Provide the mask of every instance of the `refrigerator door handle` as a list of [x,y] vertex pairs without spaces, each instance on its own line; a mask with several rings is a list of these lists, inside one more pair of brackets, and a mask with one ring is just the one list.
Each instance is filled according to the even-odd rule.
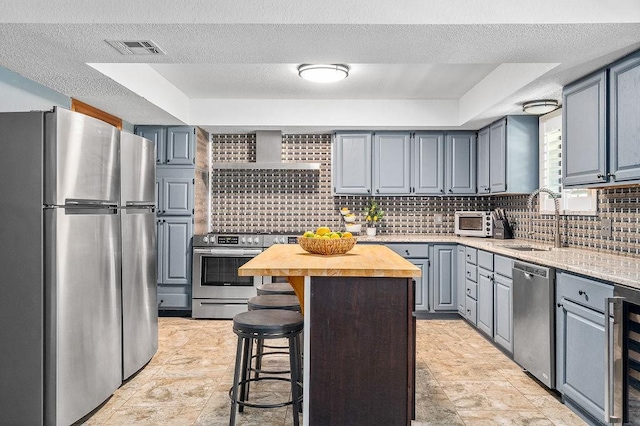
[[125,207],[154,207],[155,203],[152,201],[128,201],[125,203]]
[[65,199],[65,206],[73,207],[78,206],[86,206],[107,207],[117,207],[117,202],[112,201],[108,200],[81,199]]

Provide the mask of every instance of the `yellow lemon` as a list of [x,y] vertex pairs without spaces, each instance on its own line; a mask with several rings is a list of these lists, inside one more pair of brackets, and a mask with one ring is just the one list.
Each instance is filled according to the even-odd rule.
[[366,218],[367,221],[371,221],[371,216],[368,215]]
[[320,227],[316,230],[316,234],[322,236],[331,232],[330,228],[326,227]]
[[313,238],[319,239],[323,237],[317,234],[314,234]]
[[341,211],[347,211],[350,210],[346,207],[343,207],[342,206]]
[[306,231],[303,235],[303,237],[309,238],[313,238],[314,237],[314,233],[311,231]]
[[352,236],[353,236],[351,232],[345,232],[342,234],[342,238],[352,238]]
[[373,218],[374,221],[377,221],[378,219],[377,215],[376,217],[375,215]]
[[332,239],[337,239],[341,238],[340,235],[339,235],[336,233],[333,234],[329,237]]
[[329,239],[331,238],[327,235],[324,235],[319,238],[323,239]]

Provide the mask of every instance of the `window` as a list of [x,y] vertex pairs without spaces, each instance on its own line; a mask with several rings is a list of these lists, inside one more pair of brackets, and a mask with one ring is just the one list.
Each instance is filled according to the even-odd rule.
[[[540,152],[540,187],[547,187],[553,191],[561,194],[560,203],[561,213],[565,215],[597,215],[597,190],[589,189],[563,189],[562,184],[562,108],[540,117],[539,122]],[[540,213],[554,213],[554,201],[548,194],[540,193]]]

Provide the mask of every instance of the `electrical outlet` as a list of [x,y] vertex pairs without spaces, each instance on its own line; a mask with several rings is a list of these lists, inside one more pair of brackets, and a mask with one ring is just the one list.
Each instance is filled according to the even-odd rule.
[[435,224],[439,225],[443,224],[443,215],[441,214],[435,214],[434,216],[434,220]]
[[612,220],[610,219],[602,219],[601,222],[601,229],[600,234],[602,237],[606,237],[608,238],[612,237]]

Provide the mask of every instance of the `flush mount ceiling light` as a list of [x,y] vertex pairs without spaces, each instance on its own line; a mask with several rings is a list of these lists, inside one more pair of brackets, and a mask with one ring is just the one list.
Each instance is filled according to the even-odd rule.
[[523,111],[529,114],[540,115],[548,113],[558,108],[560,104],[555,100],[536,100],[532,101],[526,102],[523,105]]
[[298,72],[299,76],[309,81],[325,83],[334,82],[347,78],[349,69],[346,65],[338,64],[303,64],[298,67]]

